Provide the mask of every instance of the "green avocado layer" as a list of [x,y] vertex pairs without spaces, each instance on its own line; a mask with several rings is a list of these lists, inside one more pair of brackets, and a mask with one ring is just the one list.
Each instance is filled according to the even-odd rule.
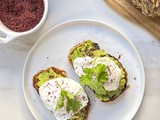
[[61,75],[56,73],[51,69],[48,70],[50,71],[43,70],[38,76],[39,81],[37,83],[38,88],[39,87],[43,85],[44,83],[52,78],[56,78],[63,77]]
[[88,113],[87,114],[88,109],[88,106],[87,106],[83,108],[71,118],[68,120],[85,120],[86,117]]
[[76,50],[75,49],[71,55],[71,59],[72,61],[78,57],[89,56],[94,57],[94,53],[93,55],[92,51],[99,50],[99,46],[96,46],[98,45],[94,43],[90,40],[86,41],[88,42],[83,42],[81,46],[77,47]]
[[[100,94],[95,92],[97,90],[94,90],[95,94],[101,101],[109,101],[114,99],[120,95],[124,90],[126,87],[127,79],[127,75],[124,68],[122,66],[120,62],[113,57],[112,57],[106,53],[103,49],[95,49],[94,43],[90,40],[88,40],[81,45],[76,48],[73,53],[73,54],[71,55],[75,57],[71,57],[72,61],[78,57],[83,57],[87,56],[94,57],[107,57],[112,60],[118,65],[121,70],[122,76],[121,74],[121,78],[118,89],[117,89],[113,91],[109,91],[105,90],[106,91],[104,95],[104,91],[103,94]],[[88,50],[91,49],[93,50]],[[89,47],[86,47],[87,46]]]

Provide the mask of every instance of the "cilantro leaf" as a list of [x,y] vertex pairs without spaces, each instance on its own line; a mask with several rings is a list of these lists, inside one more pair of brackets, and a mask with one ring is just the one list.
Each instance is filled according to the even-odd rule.
[[105,95],[106,94],[106,90],[104,88],[101,83],[100,83],[96,80],[93,81],[89,83],[91,84],[88,85],[91,89],[95,91],[95,93]]
[[73,113],[77,113],[75,112],[78,111],[78,109],[82,106],[81,102],[77,101],[73,100],[75,99],[69,99],[68,97],[67,102],[67,104],[66,109],[69,114],[70,109],[71,110],[73,110]]
[[[63,100],[64,102],[64,96],[61,94],[63,93],[61,93],[56,106],[56,110],[57,110],[64,106]],[[61,92],[62,92],[62,91],[61,90]]]
[[95,72],[97,73],[97,78],[99,82],[107,82],[108,78],[108,73],[106,71],[107,66],[106,68],[106,66],[102,64],[98,64],[95,68]]
[[98,80],[104,82],[102,83],[107,82],[108,78],[108,73],[106,72],[101,73],[98,77]]
[[85,67],[84,72],[88,74],[86,75],[82,75],[81,77],[80,84],[84,85],[88,85],[92,79],[93,70],[88,68],[86,68]]
[[97,74],[99,75],[104,72],[106,71],[106,66],[103,64],[98,64],[95,68],[95,72],[99,73]]
[[106,66],[102,64],[99,64],[94,67],[90,69],[91,68],[85,68],[83,71],[85,74],[80,77],[80,82],[82,85],[86,85],[90,87],[94,92],[95,90],[95,93],[104,95],[106,94],[106,90],[104,89],[103,84],[105,82],[107,82],[108,78],[108,74],[106,70],[107,67]]
[[74,95],[68,92],[66,92],[67,97],[70,99],[74,99]]
[[61,90],[60,96],[58,102],[57,103],[56,110],[57,110],[62,107],[64,106],[64,99],[66,98],[67,99],[66,110],[68,113],[69,113],[72,109],[75,114],[82,105],[80,101],[78,101],[74,100],[75,97],[76,96],[62,89],[60,85],[59,86],[58,82],[56,82],[59,87]]

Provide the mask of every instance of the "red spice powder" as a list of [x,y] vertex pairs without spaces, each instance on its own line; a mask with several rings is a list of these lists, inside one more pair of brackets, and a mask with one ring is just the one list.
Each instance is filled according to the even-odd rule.
[[29,30],[33,28],[38,24],[42,17],[44,12],[44,4],[43,0],[0,0],[0,21],[8,28],[13,31],[18,32],[24,32]]

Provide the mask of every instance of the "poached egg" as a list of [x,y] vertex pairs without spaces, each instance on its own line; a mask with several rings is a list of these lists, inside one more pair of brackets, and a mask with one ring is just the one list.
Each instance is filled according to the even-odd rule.
[[84,57],[78,57],[73,61],[73,65],[74,69],[78,76],[80,76],[80,77],[86,73],[83,72],[84,68],[90,68],[90,69],[94,67],[99,64],[103,64],[108,67],[107,68],[106,70],[108,74],[108,81],[102,84],[104,85],[102,86],[106,89],[104,90],[111,91],[115,90],[119,87],[119,83],[121,78],[121,70],[117,64],[112,60],[108,57],[98,57],[92,58],[88,56]]
[[[53,111],[54,114],[57,120],[66,120],[71,118],[75,115],[74,114],[72,110],[68,113],[66,110],[66,104],[67,100],[65,98],[64,101],[64,106],[56,110],[57,103],[59,99],[61,92],[61,88],[63,89],[64,90],[76,96],[75,96],[77,101],[81,102],[82,106],[80,108],[76,113],[80,111],[82,108],[86,107],[89,101],[87,95],[81,85],[75,81],[71,79],[67,78],[55,78],[57,79],[52,79],[44,83],[39,89],[39,93],[42,100],[44,104],[49,110]],[[61,87],[62,88],[58,87],[61,86]]]

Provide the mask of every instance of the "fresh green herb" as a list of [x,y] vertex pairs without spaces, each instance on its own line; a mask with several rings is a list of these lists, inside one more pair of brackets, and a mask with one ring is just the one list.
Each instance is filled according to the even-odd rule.
[[63,97],[64,92],[63,94],[61,90],[61,93],[56,106],[56,110],[57,110],[64,106],[63,100],[64,102],[64,95]]
[[106,70],[106,66],[102,64],[99,64],[94,67],[90,69],[91,68],[85,68],[83,72],[86,73],[80,77],[80,82],[82,85],[86,85],[90,87],[91,89],[95,91],[95,93],[104,95],[106,94],[106,90],[104,89],[103,84],[105,82],[107,82],[108,78],[108,74]]
[[75,113],[76,113],[81,106],[82,106],[81,102],[74,100],[75,95],[72,94],[62,89],[60,85],[59,86],[58,82],[56,82],[59,87],[61,90],[60,96],[58,102],[57,103],[56,110],[57,110],[62,107],[64,106],[64,102],[63,104],[65,97],[67,100],[66,111],[69,113],[72,109],[74,114]]
[[66,97],[67,99],[67,104],[66,109],[69,114],[69,110],[70,112],[72,109],[75,114],[82,105],[81,102],[75,100],[68,97]]

